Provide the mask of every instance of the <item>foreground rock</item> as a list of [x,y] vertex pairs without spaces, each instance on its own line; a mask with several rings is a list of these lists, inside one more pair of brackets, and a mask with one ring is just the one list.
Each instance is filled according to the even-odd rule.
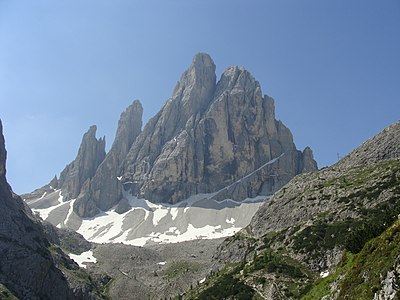
[[16,297],[22,299],[100,299],[93,291],[93,286],[83,281],[77,280],[71,276],[80,272],[78,266],[50,243],[47,238],[40,223],[32,215],[29,209],[24,204],[21,198],[13,193],[6,180],[6,153],[1,122],[0,123],[0,217],[1,221],[0,228],[0,251],[2,255],[0,262],[0,284]]
[[186,299],[206,299],[211,296],[225,298],[242,293],[255,297],[269,299],[361,299],[392,299],[398,296],[398,288],[399,277],[395,273],[398,268],[400,256],[400,223],[397,218],[400,213],[400,154],[397,150],[400,136],[400,122],[392,125],[362,145],[337,164],[320,171],[297,176],[260,207],[247,228],[224,241],[218,249],[215,255],[214,271],[219,270],[218,274],[211,277],[204,285],[194,291],[186,293]]

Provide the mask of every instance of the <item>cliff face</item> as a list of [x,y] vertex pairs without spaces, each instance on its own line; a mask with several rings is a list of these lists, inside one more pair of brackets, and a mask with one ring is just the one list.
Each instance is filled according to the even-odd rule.
[[74,210],[81,216],[94,216],[99,210],[97,209],[106,210],[118,203],[122,198],[122,185],[118,179],[120,167],[134,141],[141,131],[142,125],[142,117],[143,109],[141,103],[136,99],[121,115],[118,125],[115,139],[113,145],[89,182],[87,186],[83,189],[74,205]]
[[[70,287],[74,284],[68,278],[56,265],[55,260],[49,250],[51,246],[45,234],[41,225],[32,215],[29,209],[24,204],[21,198],[13,193],[6,180],[6,153],[1,121],[0,122],[0,242],[0,251],[1,255],[0,264],[0,283],[4,285],[7,289],[17,297],[21,299],[98,299],[91,292],[91,287],[86,284],[81,284],[82,291],[79,287],[75,290]],[[61,252],[56,256],[65,261],[65,269],[70,269],[72,273],[74,269],[79,268]]]
[[[130,207],[127,200],[123,198],[123,189],[134,196],[154,202],[176,203],[198,193],[213,193],[214,200],[231,199],[239,201],[260,195],[271,195],[297,174],[318,169],[311,150],[308,146],[303,152],[296,150],[291,132],[282,122],[275,119],[275,107],[273,98],[262,95],[261,86],[248,71],[239,67],[229,67],[217,82],[214,63],[209,55],[202,53],[195,56],[190,66],[183,74],[173,91],[172,96],[155,116],[149,120],[141,132],[143,107],[137,100],[121,115],[115,140],[109,153],[105,156],[104,151],[104,139],[95,139],[95,126],[84,135],[77,157],[61,174],[57,185],[61,190],[65,200],[76,199],[73,210],[81,217],[93,217],[101,210],[105,211],[116,205],[119,213],[127,211]],[[36,191],[36,197],[48,190],[44,187]],[[32,195],[24,195],[26,199],[36,198]]]
[[[196,193],[217,193],[216,198],[220,199],[224,197],[240,200],[262,194],[270,194],[278,189],[294,176],[304,170],[316,170],[316,164],[312,157],[312,152],[307,150],[306,155],[296,150],[291,133],[280,121],[275,120],[274,102],[272,98],[262,95],[260,85],[249,72],[242,68],[232,67],[226,70],[219,81],[215,83],[215,66],[211,58],[206,54],[197,54],[189,68],[182,76],[175,89],[172,96],[157,115],[151,119],[132,146],[122,166],[121,175],[126,189],[136,196],[145,198],[155,202],[163,202],[176,203]],[[223,189],[230,186],[230,190]]]
[[68,200],[77,198],[83,187],[94,175],[98,167],[105,157],[105,138],[96,139],[96,134],[97,126],[91,126],[88,131],[84,134],[76,159],[72,162],[61,172],[58,184],[63,191],[64,200]]

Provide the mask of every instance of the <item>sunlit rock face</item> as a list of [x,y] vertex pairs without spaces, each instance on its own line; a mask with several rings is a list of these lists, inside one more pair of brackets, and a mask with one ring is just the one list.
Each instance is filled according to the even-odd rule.
[[122,166],[121,172],[123,184],[133,195],[146,198],[153,202],[176,203],[185,199],[194,194],[218,192],[215,199],[227,199],[242,200],[248,197],[272,194],[297,174],[306,171],[316,170],[317,166],[312,156],[312,151],[308,148],[303,152],[296,150],[290,130],[275,118],[274,100],[270,97],[263,96],[260,85],[247,70],[237,67],[230,67],[222,75],[219,81],[215,81],[215,65],[208,54],[197,54],[188,70],[184,72],[171,97],[157,115],[149,122],[133,144]]
[[[281,121],[276,120],[274,100],[270,97],[262,94],[260,83],[244,68],[234,66],[225,70],[217,82],[215,71],[215,64],[208,54],[200,53],[194,56],[191,66],[182,74],[171,96],[157,114],[142,128],[142,117],[143,109],[139,101],[134,101],[121,116],[118,126],[115,140],[108,154],[104,154],[104,139],[96,139],[95,134],[96,128],[92,127],[84,136],[77,157],[61,174],[56,188],[61,189],[62,201],[72,201],[73,212],[80,217],[92,217],[115,206],[118,213],[124,213],[130,209],[125,194],[156,203],[175,204],[201,193],[213,194],[211,199],[219,201],[230,199],[238,201],[263,195],[271,195],[299,173],[316,170],[317,166],[310,148],[306,148],[303,152],[296,149],[291,132]],[[49,189],[44,189],[35,192],[36,197]],[[29,200],[33,195],[25,195]],[[66,206],[64,214],[68,214]]]

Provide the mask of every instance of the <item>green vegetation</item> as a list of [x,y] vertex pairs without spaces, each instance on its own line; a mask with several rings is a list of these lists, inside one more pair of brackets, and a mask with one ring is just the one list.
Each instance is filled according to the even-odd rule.
[[395,260],[400,255],[400,222],[398,221],[380,236],[368,242],[358,255],[355,258],[351,269],[347,274],[341,284],[341,290],[339,299],[343,299],[346,294],[352,299],[358,298],[359,299],[373,299],[374,293],[380,289],[381,285],[382,275],[384,278],[389,270],[393,267]]
[[[379,235],[392,224],[400,213],[400,160],[382,162],[372,166],[354,168],[345,175],[337,178],[332,179],[324,183],[323,187],[332,186],[338,189],[344,188],[352,190],[346,196],[342,196],[338,201],[349,205],[348,209],[357,209],[359,217],[333,222],[334,215],[329,216],[328,214],[321,215],[312,225],[306,228],[293,237],[294,250],[304,253],[314,251],[314,256],[318,255],[318,252],[328,249],[332,249],[336,246],[341,246],[354,253],[358,253],[363,247],[367,241]],[[375,203],[383,191],[389,191],[387,200],[375,206],[365,206],[366,202]]]
[[[301,223],[279,232],[269,232],[258,240],[253,237],[250,228],[228,239],[228,244],[239,241],[247,250],[246,259],[241,263],[228,265],[221,271],[213,275],[205,282],[186,294],[184,299],[256,299],[269,288],[270,284],[275,283],[285,296],[292,299],[320,299],[326,295],[337,293],[338,299],[373,299],[375,293],[380,290],[382,281],[393,267],[400,254],[400,192],[400,160],[391,160],[368,166],[360,166],[347,171],[345,175],[327,180],[313,189],[309,189],[298,197],[312,201],[306,205],[318,205],[319,200],[328,200],[339,205],[341,210],[326,210],[315,216],[306,227]],[[322,278],[308,269],[307,263],[314,263],[328,251],[339,247],[344,253],[342,260],[327,278]],[[294,252],[303,255],[304,264],[288,255]],[[396,289],[400,290],[400,277],[395,284]]]
[[165,272],[165,276],[169,279],[171,279],[182,276],[189,272],[193,273],[197,272],[200,268],[202,266],[198,263],[194,262],[182,261],[178,261],[180,262],[175,262],[173,263],[169,266],[168,267]]
[[18,298],[8,289],[2,284],[0,282],[0,299],[5,300],[18,300]]
[[[244,264],[235,263],[233,264],[227,264],[224,269],[212,274],[204,284],[200,284],[194,289],[189,291],[184,295],[183,299],[194,299],[198,300],[215,299],[233,299],[244,300],[259,299],[256,292],[248,285],[244,282],[239,270],[243,270]],[[182,296],[178,296],[178,299],[182,299]]]
[[301,299],[305,300],[318,299],[331,293],[331,286],[336,281],[338,286],[334,289],[339,292],[339,299],[354,299],[365,300],[373,299],[376,292],[381,289],[381,280],[385,278],[388,271],[392,270],[396,260],[400,253],[400,221],[396,221],[394,225],[392,226],[379,236],[369,241],[358,254],[354,254],[347,252],[344,256],[336,271],[326,278],[319,279],[311,290]]
[[270,249],[266,249],[261,255],[254,254],[254,258],[252,262],[249,266],[245,268],[245,272],[248,273],[260,270],[265,270],[266,273],[274,273],[288,276],[293,278],[297,278],[308,277],[308,275],[301,267],[299,263],[288,257],[285,257],[275,252]]
[[199,293],[196,298],[197,300],[226,299],[249,300],[253,299],[255,292],[252,288],[242,282],[231,274],[223,274],[219,276],[212,286],[209,287]]
[[93,292],[97,295],[102,299],[110,299],[106,292],[107,285],[104,287],[98,285],[93,279],[88,272],[83,269],[78,267],[70,261],[59,246],[51,244],[48,248],[55,262],[57,267],[71,280],[77,282],[84,283],[93,288]]

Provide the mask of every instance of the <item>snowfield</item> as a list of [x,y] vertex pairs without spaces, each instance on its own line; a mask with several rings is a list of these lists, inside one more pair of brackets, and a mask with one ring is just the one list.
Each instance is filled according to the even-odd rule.
[[39,214],[41,218],[48,221],[59,228],[68,227],[83,235],[89,241],[100,243],[120,243],[137,246],[143,246],[156,243],[175,243],[199,239],[215,239],[230,236],[249,224],[252,217],[266,197],[262,196],[239,202],[229,199],[218,201],[211,199],[215,194],[200,194],[192,196],[186,200],[173,205],[165,204],[155,204],[144,199],[139,199],[127,193],[124,196],[132,208],[123,214],[115,213],[115,208],[102,212],[91,218],[80,218],[73,210],[74,199],[63,203],[61,191],[57,190],[32,201],[28,203],[34,212]]
[[97,261],[97,260],[93,255],[92,249],[88,251],[84,252],[79,255],[73,254],[69,254],[70,258],[74,260],[80,267],[86,268],[86,264],[87,262],[96,263]]

